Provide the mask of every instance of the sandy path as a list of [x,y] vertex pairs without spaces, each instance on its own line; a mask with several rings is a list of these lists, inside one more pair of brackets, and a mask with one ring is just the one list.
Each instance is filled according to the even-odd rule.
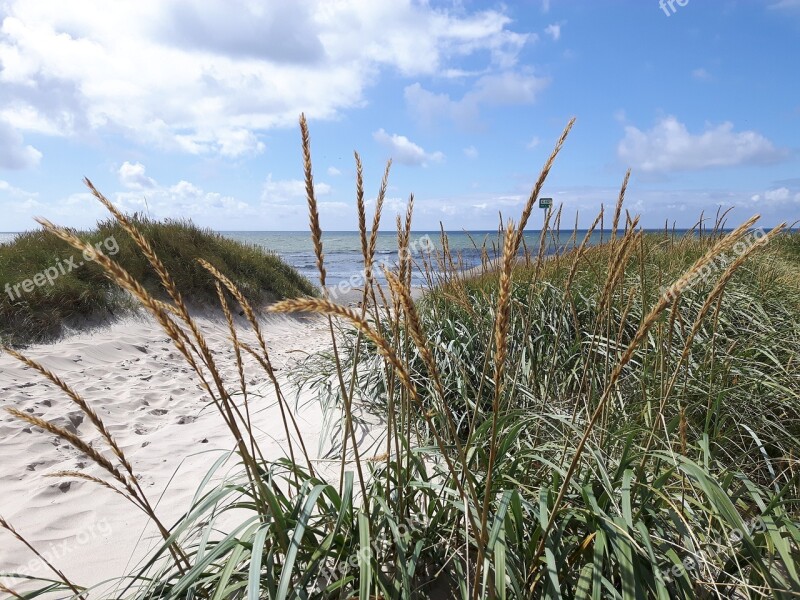
[[[103,418],[133,464],[152,503],[168,488],[156,511],[169,525],[185,511],[197,486],[220,452],[233,448],[231,436],[192,373],[163,331],[149,318],[132,317],[104,329],[75,335],[55,344],[32,346],[25,354],[42,362],[83,395]],[[148,527],[144,516],[118,495],[91,483],[48,478],[46,474],[66,469],[101,475],[99,468],[55,436],[30,428],[4,413],[0,415],[0,513],[75,582],[85,586],[122,575],[159,541]],[[5,355],[0,356],[0,406],[11,406],[71,428],[90,441],[99,439],[94,429],[63,393],[30,369]],[[276,316],[263,322],[270,353],[289,398],[294,399],[294,390],[286,380],[287,369],[299,358],[329,345],[327,325],[319,318],[303,319]],[[263,450],[268,459],[286,454],[286,441],[272,389],[263,373],[250,358],[247,380],[253,394],[254,425],[262,432]],[[232,389],[238,389],[238,376],[226,326],[221,320],[200,317],[199,322]],[[36,575],[47,575],[40,562],[6,532],[0,530],[0,572],[21,570]],[[316,402],[302,404],[296,415],[310,454],[316,456],[322,415]]]

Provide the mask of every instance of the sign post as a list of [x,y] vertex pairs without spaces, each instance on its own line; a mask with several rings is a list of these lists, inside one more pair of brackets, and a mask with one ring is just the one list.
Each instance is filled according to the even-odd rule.
[[543,224],[543,228],[549,211],[551,210],[552,206],[553,199],[550,197],[542,197],[539,201],[539,207],[545,211],[544,216]]

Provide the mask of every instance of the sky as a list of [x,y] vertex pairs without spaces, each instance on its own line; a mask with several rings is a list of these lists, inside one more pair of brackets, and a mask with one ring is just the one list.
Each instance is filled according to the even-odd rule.
[[[394,0],[261,1],[251,0],[0,0],[0,231],[35,229],[34,215],[71,227],[88,228],[107,214],[81,183],[86,176],[119,207],[159,218],[185,218],[217,230],[304,230],[307,218],[298,116],[304,112],[310,125],[315,187],[324,229],[356,229],[354,150],[363,159],[366,196],[373,207],[386,160],[393,159],[383,223],[390,229],[412,193],[415,198],[414,230],[496,229],[500,216],[517,219],[541,168],[570,117],[577,119],[542,192],[564,206],[562,228],[588,226],[602,205],[613,207],[627,168],[633,170],[625,207],[647,227],[690,227],[699,217],[732,207],[729,226],[761,213],[763,226],[800,219],[800,0],[524,0],[517,2]],[[529,227],[539,228],[544,213],[537,208]]]

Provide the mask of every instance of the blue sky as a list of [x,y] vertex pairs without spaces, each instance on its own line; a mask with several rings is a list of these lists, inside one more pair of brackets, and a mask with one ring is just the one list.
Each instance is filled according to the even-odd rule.
[[700,215],[733,206],[730,225],[759,212],[765,225],[800,219],[800,0],[727,1],[591,0],[529,0],[518,2],[367,0],[269,2],[250,0],[116,0],[110,4],[87,0],[0,0],[0,232],[35,228],[32,216],[41,215],[68,226],[88,227],[105,214],[81,186],[84,175],[127,211],[148,211],[152,217],[185,217],[219,230],[298,230],[307,227],[297,117],[303,110],[310,122],[318,197],[326,229],[354,229],[354,149],[364,158],[367,195],[374,198],[386,158],[394,157],[385,223],[390,226],[412,192],[416,197],[415,229],[493,229],[502,215],[516,218],[546,157],[570,117],[578,120],[543,191],[564,205],[565,222],[588,226],[602,203],[613,205],[627,167],[633,170],[627,206],[648,227],[692,225]]

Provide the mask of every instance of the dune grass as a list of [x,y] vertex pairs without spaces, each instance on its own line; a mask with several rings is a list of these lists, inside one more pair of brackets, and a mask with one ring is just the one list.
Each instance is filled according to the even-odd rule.
[[[14,414],[27,424],[55,433],[92,458],[106,474],[96,481],[125,495],[156,522],[165,542],[149,563],[130,575],[115,598],[462,598],[788,598],[800,595],[800,517],[797,452],[800,429],[800,316],[796,234],[758,231],[756,218],[725,234],[719,221],[700,236],[643,235],[635,218],[622,218],[625,184],[612,217],[614,236],[602,246],[589,248],[578,238],[570,250],[545,259],[549,235],[517,261],[525,225],[549,171],[572,125],[571,121],[548,160],[518,222],[507,222],[495,245],[503,250],[496,267],[464,278],[445,249],[414,266],[409,251],[414,203],[397,223],[400,262],[383,288],[370,275],[386,184],[384,177],[372,226],[368,229],[358,155],[356,196],[367,280],[359,309],[344,308],[323,297],[285,300],[270,307],[273,312],[311,311],[329,320],[333,352],[311,357],[297,378],[318,391],[342,469],[331,481],[316,473],[270,362],[254,309],[232,281],[208,263],[200,263],[218,282],[218,297],[227,315],[234,301],[252,324],[258,343],[252,348],[231,333],[237,348],[258,357],[280,405],[290,455],[282,461],[264,461],[233,382],[224,381],[165,264],[132,222],[119,222],[155,271],[171,302],[160,302],[115,261],[99,255],[98,266],[153,313],[198,376],[232,433],[240,474],[199,489],[184,518],[172,527],[163,526],[137,483],[133,467],[83,399],[62,387],[102,433],[105,449],[81,447],[81,440],[23,413]],[[308,130],[300,118],[312,238],[324,280],[324,235],[319,226]],[[92,594],[56,571],[26,598],[54,591],[67,598]],[[355,426],[366,417],[380,419],[385,433],[376,448],[355,447]],[[418,305],[411,301],[410,269],[421,268],[436,285]],[[44,227],[77,249],[85,247],[80,238],[47,222]],[[240,525],[221,533],[214,526],[234,509]],[[221,470],[224,458],[212,465],[209,475]]]
[[[0,339],[15,345],[52,340],[61,334],[64,326],[79,327],[83,324],[106,320],[132,310],[137,304],[126,294],[122,293],[99,265],[85,257],[64,241],[41,229],[18,235],[10,244],[0,245]],[[198,227],[188,220],[157,221],[143,216],[134,216],[130,220],[150,243],[181,290],[196,306],[219,305],[213,279],[196,259],[203,259],[229,274],[249,300],[257,305],[284,298],[315,293],[314,286],[276,255],[257,247],[228,239],[208,229]],[[161,297],[165,295],[155,271],[114,218],[99,222],[92,231],[73,231],[79,238],[104,252],[154,295]],[[48,268],[52,279],[41,276],[38,282],[32,282],[36,274],[46,275]],[[21,284],[30,279],[27,292]]]

